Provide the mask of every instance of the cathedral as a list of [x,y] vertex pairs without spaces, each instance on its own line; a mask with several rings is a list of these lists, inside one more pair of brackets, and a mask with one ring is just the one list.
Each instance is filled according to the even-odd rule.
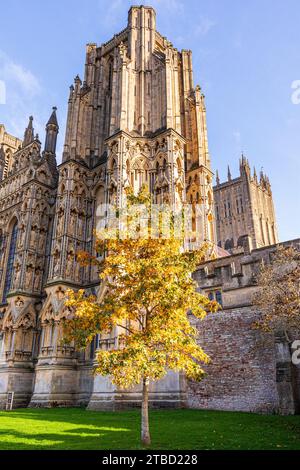
[[152,7],[134,6],[129,9],[127,27],[103,45],[87,44],[84,78],[77,76],[70,88],[63,155],[56,156],[56,145],[59,128],[55,106],[46,125],[44,146],[34,131],[34,122],[31,116],[22,140],[8,134],[4,126],[0,124],[0,407],[5,407],[8,392],[14,392],[14,406],[86,406],[90,409],[114,409],[139,405],[140,387],[130,391],[118,390],[107,378],[93,375],[96,349],[115,347],[117,343],[117,330],[108,338],[96,337],[86,350],[79,352],[72,346],[63,344],[61,323],[69,313],[64,304],[65,290],[82,288],[97,295],[100,281],[95,266],[81,267],[76,260],[76,253],[82,249],[94,255],[94,231],[99,219],[97,208],[103,204],[122,205],[128,186],[136,192],[146,183],[155,202],[176,208],[185,203],[202,205],[201,236],[215,247],[216,258],[200,266],[194,275],[200,290],[223,305],[219,319],[211,318],[199,325],[201,344],[214,360],[206,378],[200,384],[188,382],[181,374],[168,373],[165,379],[151,386],[150,399],[152,406],[188,407],[293,413],[298,409],[300,373],[291,380],[289,350],[283,338],[274,339],[273,349],[252,348],[257,339],[250,327],[250,319],[256,316],[250,301],[255,287],[253,276],[260,259],[269,260],[278,242],[277,227],[270,183],[267,175],[251,172],[248,160],[242,155],[239,177],[233,179],[228,169],[228,181],[221,183],[217,174],[215,186],[208,147],[205,100],[199,85],[194,85],[191,50],[179,51],[156,30],[156,13]]

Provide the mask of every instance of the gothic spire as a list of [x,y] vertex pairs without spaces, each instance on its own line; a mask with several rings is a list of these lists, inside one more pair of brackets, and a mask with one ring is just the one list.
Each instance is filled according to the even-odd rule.
[[73,83],[70,87],[69,100],[70,102],[73,98],[74,92],[74,86]]
[[240,161],[240,174],[242,175],[244,174],[248,176],[246,177],[250,177],[251,172],[249,162],[247,158],[245,156],[243,152],[242,151],[242,155]]
[[260,176],[260,182],[264,182],[264,176],[263,167],[261,167]]
[[242,151],[241,158],[239,160],[240,167],[240,171],[241,173],[244,165],[245,158],[243,153]]
[[256,168],[254,165],[253,176],[254,179],[257,183],[257,175]]
[[80,91],[80,87],[81,89],[82,82],[79,76],[80,75],[77,75],[74,80],[75,84],[75,92],[77,95]]
[[53,110],[51,115],[46,125],[46,132],[45,149],[44,147],[45,152],[55,154],[56,150],[57,134],[58,136],[59,128],[56,113],[57,108],[53,106]]
[[23,143],[23,147],[25,147],[34,141],[34,135],[33,120],[33,116],[30,116],[29,118],[29,122],[27,127],[25,130]]
[[51,172],[56,180],[58,176],[57,170],[56,153],[56,148],[57,138],[59,131],[59,127],[56,114],[57,108],[53,106],[51,115],[46,125],[46,135],[44,151],[43,153],[44,157],[48,163]]
[[227,172],[228,176],[228,181],[231,181],[232,177],[231,174],[230,167],[228,164],[228,174]]
[[58,124],[56,113],[57,109],[58,108],[54,106],[52,109],[52,113],[50,117],[46,126],[47,128],[50,125],[56,126],[57,128],[59,127]]
[[220,184],[220,180],[218,170],[216,170],[216,184],[219,185]]

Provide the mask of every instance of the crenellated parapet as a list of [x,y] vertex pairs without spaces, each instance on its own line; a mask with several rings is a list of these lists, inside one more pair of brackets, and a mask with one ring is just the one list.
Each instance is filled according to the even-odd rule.
[[[201,291],[208,295],[211,293],[215,299],[217,292],[222,304],[223,310],[249,306],[251,306],[251,298],[257,288],[256,277],[262,264],[269,264],[272,259],[272,255],[276,250],[279,245],[274,245],[257,249],[252,249],[248,244],[238,250],[234,254],[206,262],[204,265],[199,265],[198,269],[194,272],[194,277]],[[282,244],[283,245],[300,247],[300,239],[296,239]]]

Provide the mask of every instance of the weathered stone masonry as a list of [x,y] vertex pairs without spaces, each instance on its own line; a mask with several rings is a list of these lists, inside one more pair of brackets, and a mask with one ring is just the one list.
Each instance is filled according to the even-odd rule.
[[60,166],[56,162],[56,142],[59,129],[55,107],[46,126],[46,136],[44,148],[34,130],[31,116],[22,141],[9,135],[0,125],[0,277],[0,406],[4,407],[8,391],[15,391],[15,406],[69,406],[86,405],[91,409],[114,409],[139,405],[141,391],[139,387],[131,391],[117,390],[107,378],[92,376],[96,350],[118,346],[118,329],[108,337],[98,335],[83,353],[62,342],[62,322],[68,313],[64,301],[67,288],[83,288],[99,296],[99,278],[95,268],[83,268],[75,261],[78,250],[93,252],[94,230],[101,215],[96,211],[100,204],[122,204],[128,186],[137,192],[144,182],[148,184],[154,202],[168,204],[175,210],[188,201],[195,211],[196,204],[201,204],[201,236],[214,244],[221,243],[215,252],[225,257],[204,264],[195,274],[200,288],[223,303],[223,312],[199,324],[200,342],[214,360],[208,367],[208,375],[201,384],[186,383],[185,377],[170,372],[165,379],[150,388],[150,402],[154,406],[211,408],[256,411],[294,412],[299,398],[299,370],[291,370],[289,348],[280,337],[267,348],[261,341],[261,335],[251,329],[252,320],[258,315],[251,305],[251,295],[254,289],[253,276],[261,257],[267,257],[274,247],[250,251],[254,248],[277,243],[276,221],[269,181],[262,174],[260,181],[251,176],[248,162],[243,158],[241,165],[241,177],[213,187],[213,175],[208,147],[205,99],[200,87],[193,82],[192,53],[188,50],[179,51],[156,30],[156,14],[152,7],[139,6],[130,8],[127,27],[103,45],[87,44],[84,80],[77,76],[70,88],[64,149]]
[[[251,298],[257,288],[254,277],[262,260],[266,263],[270,263],[270,257],[276,248],[276,245],[254,250],[241,249],[239,254],[208,262],[195,273],[195,278],[202,291],[212,296],[221,291],[223,311],[209,316],[202,322],[198,322],[200,343],[213,360],[207,367],[207,377],[200,383],[189,383],[187,387],[187,406],[204,408],[283,413],[292,413],[299,412],[299,387],[300,367],[292,365],[290,347],[284,335],[268,335],[253,328],[253,324],[259,317],[259,313],[251,304]],[[287,243],[299,247],[300,239]]]

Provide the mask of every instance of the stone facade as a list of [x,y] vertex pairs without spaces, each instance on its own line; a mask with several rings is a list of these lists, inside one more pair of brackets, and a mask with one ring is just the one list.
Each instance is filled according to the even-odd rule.
[[[8,391],[15,391],[15,406],[52,406],[87,405],[92,409],[116,409],[139,404],[141,393],[140,387],[130,391],[118,390],[106,378],[93,376],[95,350],[118,346],[118,330],[109,337],[97,337],[84,352],[77,352],[73,346],[63,344],[61,323],[68,313],[64,303],[66,289],[83,287],[89,292],[102,295],[96,267],[81,267],[76,261],[76,254],[80,249],[93,253],[94,229],[102,216],[97,209],[103,204],[123,204],[126,188],[130,186],[136,191],[147,182],[155,203],[169,203],[172,209],[178,209],[185,202],[202,204],[201,225],[203,239],[216,243],[213,179],[208,148],[204,97],[199,86],[194,86],[191,52],[186,50],[180,52],[156,30],[156,17],[153,8],[141,6],[130,9],[126,28],[102,46],[87,44],[85,72],[83,81],[77,76],[70,90],[66,131],[62,163],[56,165],[56,142],[59,129],[55,107],[47,124],[44,149],[34,131],[31,116],[22,142],[8,160],[1,156],[6,169],[0,175],[0,405],[4,406]],[[256,338],[249,327],[251,318],[255,316],[250,300],[252,275],[262,252],[250,250],[249,240],[256,237],[249,225],[236,227],[236,233],[223,235],[236,239],[247,234],[240,253],[233,256],[223,250],[224,257],[208,263],[195,274],[201,290],[213,289],[208,294],[223,299],[224,311],[217,319],[210,318],[199,328],[204,345],[216,360],[209,378],[200,385],[187,383],[181,375],[171,373],[150,389],[150,400],[153,406],[188,406],[267,411],[294,411],[291,403],[282,405],[276,382],[276,348],[250,353],[249,349]],[[222,358],[215,346],[221,339],[230,353],[222,367]],[[262,213],[255,199],[251,199],[253,212]],[[242,331],[247,343],[242,347],[238,331]],[[266,377],[260,381],[260,370],[266,370]],[[230,386],[229,376],[236,372],[236,377]],[[221,193],[221,185],[215,192],[217,199]],[[252,184],[247,176],[245,186]],[[234,179],[228,186],[235,187]],[[242,368],[241,355],[245,356]]]
[[3,177],[6,177],[9,171],[11,165],[12,159],[12,154],[16,152],[22,145],[22,141],[16,137],[8,133],[7,132],[4,125],[0,123],[0,182]]
[[228,251],[232,252],[250,242],[253,248],[258,248],[278,243],[278,237],[275,212],[270,182],[268,177],[261,171],[259,180],[255,168],[252,175],[248,161],[243,154],[240,163],[240,176],[236,178],[232,179],[230,170],[228,166],[228,180],[222,184],[217,173],[216,184],[214,188],[215,211],[216,217],[216,232],[218,245]]

